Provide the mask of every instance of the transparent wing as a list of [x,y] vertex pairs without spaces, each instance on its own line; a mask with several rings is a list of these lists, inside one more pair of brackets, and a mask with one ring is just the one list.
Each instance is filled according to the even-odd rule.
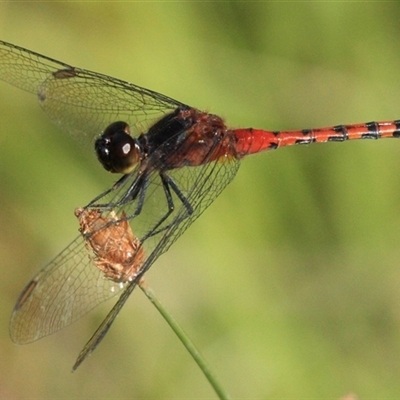
[[[199,167],[194,168],[188,167],[172,171],[173,179],[180,184],[180,188],[193,209],[192,214],[188,215],[187,207],[175,196],[174,201],[175,208],[173,213],[164,221],[161,227],[157,225],[157,230],[166,229],[144,241],[144,245],[147,257],[140,271],[135,279],[127,285],[117,302],[90,339],[80,353],[73,368],[74,371],[94,350],[101,341],[108,331],[119,312],[142,277],[157,259],[162,254],[167,250],[216,198],[235,176],[239,167],[240,163],[237,159],[223,160],[211,162]],[[162,186],[157,180],[155,175],[149,189],[150,194],[145,205],[146,209],[138,216],[130,220],[134,232],[140,231],[144,238],[153,229],[159,218],[165,215],[166,207],[165,196],[162,192]],[[135,201],[121,208],[128,214],[135,208]],[[124,192],[122,188],[110,201],[115,202]]]
[[[103,273],[97,268],[82,236],[78,238],[38,273],[22,292],[13,312],[10,329],[13,340],[20,343],[33,341],[67,326],[104,300],[121,293],[118,301],[80,354],[75,367],[93,350],[105,335],[119,311],[140,279],[158,257],[168,249],[203,211],[211,204],[236,174],[239,163],[232,148],[224,155],[219,146],[231,138],[217,136],[212,129],[213,143],[207,154],[196,153],[204,140],[193,141],[188,133],[188,140],[166,140],[151,154],[146,155],[145,166],[141,165],[112,188],[89,204],[85,209],[95,208],[114,213],[121,219],[128,219],[135,236],[140,242],[145,258],[136,278],[122,285],[105,278]],[[0,41],[0,78],[37,95],[41,105],[53,121],[86,145],[91,144],[107,125],[118,120],[123,120],[130,124],[133,136],[147,131],[149,126],[165,114],[185,105],[160,94],[108,76],[73,67],[19,47]],[[171,157],[168,164],[163,164],[164,155],[170,155],[179,154],[180,160],[175,166]],[[183,152],[187,152],[188,160],[196,160],[196,166],[187,166]],[[100,227],[98,231],[109,228],[109,224]],[[107,254],[105,247],[101,252]],[[224,130],[221,134],[230,134]]]
[[20,344],[28,343],[58,331],[81,317],[97,305],[121,292],[123,285],[114,282],[105,278],[103,273],[98,269],[94,267],[82,236],[79,236],[63,251],[41,270],[28,284],[22,292],[14,308],[10,324],[10,334],[13,341]]
[[[30,281],[21,294],[13,311],[10,326],[10,333],[13,341],[20,344],[34,341],[58,331],[80,318],[99,304],[118,294],[122,295],[104,322],[108,328],[132,291],[138,280],[151,266],[158,257],[167,250],[203,211],[208,207],[234,177],[239,166],[238,160],[230,160],[229,162],[215,161],[199,167],[186,167],[171,171],[170,175],[175,181],[193,209],[190,216],[186,207],[176,194],[172,195],[175,208],[161,225],[157,225],[168,210],[165,192],[160,177],[156,171],[152,174],[142,211],[139,215],[130,219],[130,224],[135,235],[143,240],[145,260],[137,278],[131,282],[120,284],[105,278],[103,272],[94,266],[93,260],[94,256],[88,249],[82,236],[77,238],[47,265]],[[108,203],[117,203],[125,194],[128,189],[138,178],[138,170],[117,189],[100,199]],[[137,199],[117,208],[116,214],[120,216],[123,211],[128,217],[133,214],[138,204]],[[98,333],[94,338],[97,344],[107,331],[99,329]],[[159,232],[150,236],[156,225]],[[87,354],[93,350],[88,343]]]
[[122,120],[130,124],[133,136],[146,132],[148,127],[160,118],[183,104],[166,96],[121,80],[105,75],[77,68],[31,51],[5,42],[0,40],[0,79],[6,81],[19,88],[37,95],[40,104],[44,110],[55,123],[83,144],[87,146],[92,145],[95,139],[109,124],[118,120]]

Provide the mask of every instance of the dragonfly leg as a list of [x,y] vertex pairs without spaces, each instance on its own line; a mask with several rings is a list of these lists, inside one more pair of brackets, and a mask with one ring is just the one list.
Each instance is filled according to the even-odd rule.
[[121,199],[116,202],[102,203],[95,203],[99,200],[120,187],[125,182],[129,175],[124,175],[113,187],[104,192],[91,201],[85,208],[99,208],[105,210],[116,209],[114,208],[120,207],[127,203],[135,200],[139,196],[138,204],[135,211],[132,215],[131,218],[140,214],[143,205],[145,193],[149,184],[149,180],[147,175],[142,175],[138,176]]
[[[179,223],[190,216],[193,212],[193,208],[187,199],[181,191],[173,179],[164,172],[160,172],[160,177],[164,190],[166,197],[168,208],[168,210],[165,214],[149,232],[142,238],[142,242],[150,237],[154,236],[168,229],[172,226],[180,225]],[[175,206],[172,197],[171,190],[175,193],[184,206],[186,211],[183,216],[179,216],[165,226],[159,228],[162,224],[171,214],[175,210]]]

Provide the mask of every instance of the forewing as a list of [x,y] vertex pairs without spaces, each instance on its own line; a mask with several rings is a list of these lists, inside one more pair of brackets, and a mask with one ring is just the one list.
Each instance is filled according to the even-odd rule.
[[105,75],[74,67],[39,54],[5,42],[0,41],[0,78],[22,89],[37,95],[40,104],[44,110],[55,123],[85,145],[92,145],[97,136],[111,123],[121,119],[130,124],[133,136],[147,131],[148,127],[164,115],[183,104],[168,97],[124,81]]

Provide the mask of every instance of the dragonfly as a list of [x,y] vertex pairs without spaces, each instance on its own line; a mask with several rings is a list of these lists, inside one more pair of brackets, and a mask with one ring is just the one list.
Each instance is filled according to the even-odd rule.
[[249,155],[293,145],[306,145],[318,142],[341,142],[357,139],[396,138],[400,136],[400,120],[373,122],[288,131],[273,131],[251,128],[230,129],[219,116],[200,110],[156,92],[119,79],[73,66],[9,43],[0,40],[0,79],[35,95],[41,107],[54,123],[84,146],[91,148],[106,171],[122,175],[116,183],[75,212],[81,231],[71,243],[37,273],[20,294],[11,316],[10,329],[11,340],[19,344],[29,343],[51,334],[69,325],[103,302],[118,295],[116,303],[81,351],[72,370],[74,370],[90,355],[105,336],[126,301],[152,265],[186,230],[218,196],[237,174],[241,159]]

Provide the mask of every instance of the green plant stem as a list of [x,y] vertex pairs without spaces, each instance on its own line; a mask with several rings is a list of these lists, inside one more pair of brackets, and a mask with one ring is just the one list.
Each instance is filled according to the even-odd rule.
[[212,371],[204,358],[187,335],[172,316],[166,309],[156,296],[152,289],[149,288],[143,279],[139,285],[141,289],[163,317],[189,352],[194,360],[202,371],[206,378],[208,380],[215,392],[221,400],[228,400],[230,397],[221,385]]

